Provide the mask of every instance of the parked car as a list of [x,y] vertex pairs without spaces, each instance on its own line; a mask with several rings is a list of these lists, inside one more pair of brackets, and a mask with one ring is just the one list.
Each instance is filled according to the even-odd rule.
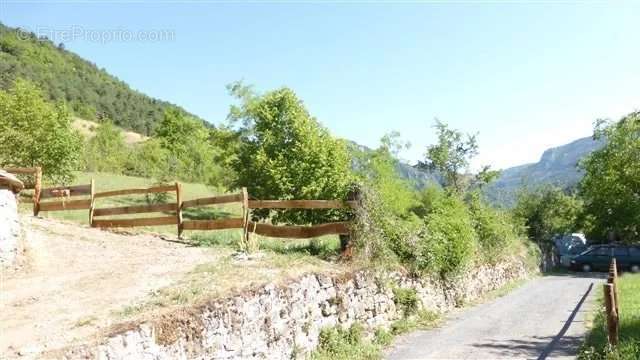
[[619,270],[629,270],[633,272],[640,272],[640,245],[631,245],[608,244],[604,245],[595,245],[590,247],[585,251],[573,258],[570,262],[570,268],[574,270],[580,270],[585,272],[594,271],[608,271],[611,260],[615,256]]
[[572,234],[556,235],[553,239],[555,252],[560,261],[561,266],[568,268],[570,267],[570,261],[575,257],[583,252],[587,249],[587,240],[584,234],[580,233],[570,233]]

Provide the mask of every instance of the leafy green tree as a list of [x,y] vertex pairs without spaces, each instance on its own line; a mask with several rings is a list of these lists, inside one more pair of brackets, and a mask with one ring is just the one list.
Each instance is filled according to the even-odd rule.
[[105,122],[98,126],[95,136],[89,140],[86,147],[85,156],[86,170],[91,171],[122,173],[129,153],[129,150],[125,143],[122,131],[115,126],[110,122]]
[[463,178],[464,174],[462,172],[468,168],[470,160],[478,153],[478,148],[476,135],[464,135],[459,131],[452,129],[446,124],[436,119],[435,127],[437,132],[438,140],[437,144],[429,146],[425,155],[425,161],[419,164],[420,167],[439,172],[444,177],[446,187],[461,193],[464,189]]
[[67,183],[74,178],[73,170],[78,170],[82,144],[81,136],[71,127],[71,118],[64,105],[54,105],[47,102],[42,93],[35,85],[23,80],[17,80],[11,89],[4,91],[0,90],[0,164],[6,166],[21,166],[25,167],[42,166],[44,178],[56,183]]
[[[251,92],[249,88],[237,83],[229,86],[230,92],[240,100],[240,105],[231,107],[229,119],[240,127],[241,141],[237,158],[232,162],[237,176],[234,185],[238,187],[245,186],[249,189],[251,196],[261,199],[345,199],[352,179],[348,153],[344,142],[335,138],[313,118],[292,90],[283,88],[258,95]],[[272,222],[301,223],[314,223],[342,217],[340,213],[334,210],[326,211],[277,211],[272,218]],[[263,212],[255,211],[255,216],[264,218],[269,215],[268,211]]]
[[551,241],[553,236],[583,230],[582,214],[583,204],[581,200],[575,196],[566,194],[560,189],[553,187],[546,187],[530,191],[525,190],[519,194],[514,213],[526,227],[529,238],[533,240],[542,246],[551,246]]
[[169,159],[170,155],[168,150],[164,148],[158,139],[152,138],[141,143],[134,145],[126,165],[126,173],[133,176],[153,178],[159,181],[168,181],[176,177],[170,172]]
[[596,139],[604,138],[607,142],[605,146],[599,150],[595,151],[581,163],[586,173],[580,185],[580,194],[584,199],[586,213],[591,216],[593,223],[592,235],[604,239],[611,233],[615,235],[620,240],[627,242],[637,242],[640,238],[640,112],[635,112],[614,123],[600,121],[596,124],[594,135]]
[[180,110],[170,109],[165,112],[161,122],[156,130],[156,137],[160,142],[161,146],[168,151],[167,170],[174,173],[176,177],[186,181],[203,182],[212,185],[219,185],[222,169],[215,161],[216,149],[210,141],[210,132],[200,121],[185,115]]

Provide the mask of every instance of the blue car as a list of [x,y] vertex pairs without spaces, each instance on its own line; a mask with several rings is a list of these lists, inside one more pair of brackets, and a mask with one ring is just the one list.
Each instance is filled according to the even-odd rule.
[[608,244],[604,245],[596,245],[592,246],[574,258],[570,261],[570,269],[587,272],[594,271],[608,271],[611,260],[615,257],[617,264],[619,270],[627,270],[635,273],[640,272],[640,245],[631,245]]

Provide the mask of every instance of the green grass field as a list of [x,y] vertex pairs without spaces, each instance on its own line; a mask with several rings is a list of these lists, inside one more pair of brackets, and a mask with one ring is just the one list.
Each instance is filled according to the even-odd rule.
[[606,318],[604,312],[602,290],[602,286],[595,288],[598,292],[598,309],[595,314],[592,329],[590,333],[587,337],[579,358],[593,360],[599,359],[626,360],[635,360],[640,359],[640,274],[626,274],[619,278],[619,295],[620,323],[619,346],[615,349],[609,349],[607,341]]
[[[276,239],[253,235],[257,238],[260,248],[282,254],[293,253],[301,253],[329,258],[336,254],[339,248],[339,241],[337,236],[326,236],[308,240]],[[93,177],[95,184],[96,192],[124,189],[150,187],[158,184],[151,179],[104,173],[78,173],[72,185],[88,184]],[[200,231],[185,231],[182,236],[189,241],[201,246],[215,246],[236,247],[241,236],[241,230],[232,230]],[[225,204],[183,209],[183,219],[216,219],[241,216],[241,204]],[[150,204],[159,200],[151,196],[136,194],[96,199],[95,208],[103,208]],[[183,200],[188,200],[225,194],[223,191],[202,184],[182,183],[184,193]],[[88,225],[88,210],[70,210],[64,211],[40,212],[39,216],[75,222]],[[129,232],[153,232],[175,237],[177,233],[176,225],[127,228]],[[108,216],[99,218],[125,218],[162,216],[161,212]],[[26,213],[32,211],[32,204],[24,202],[20,206],[21,210]],[[175,193],[168,193],[167,197],[159,202],[175,202]],[[56,185],[44,184],[45,188]]]

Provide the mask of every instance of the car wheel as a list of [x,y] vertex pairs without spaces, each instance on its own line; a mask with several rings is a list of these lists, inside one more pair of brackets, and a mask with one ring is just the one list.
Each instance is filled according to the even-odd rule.
[[634,273],[639,273],[640,271],[640,265],[632,265],[630,268],[631,272]]
[[591,272],[592,268],[591,269],[591,265],[587,264],[583,264],[582,267],[581,266],[583,272]]

